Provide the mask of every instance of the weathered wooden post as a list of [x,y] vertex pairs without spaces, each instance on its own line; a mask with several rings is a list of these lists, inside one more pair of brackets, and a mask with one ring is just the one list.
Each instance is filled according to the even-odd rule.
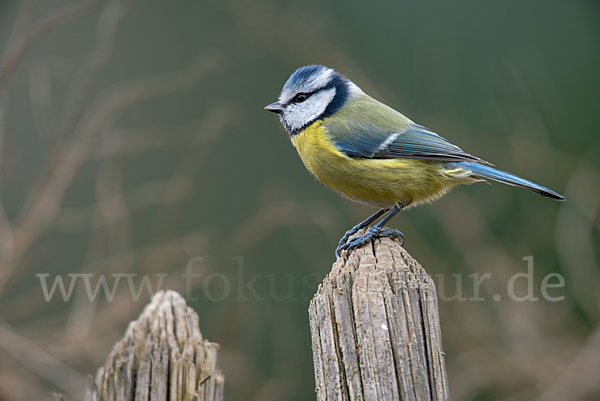
[[91,379],[88,391],[85,397],[86,401],[138,400],[209,401],[222,401],[224,378],[217,366],[217,355],[218,345],[203,339],[198,324],[198,315],[190,308],[179,294],[173,291],[160,291],[154,295],[151,302],[136,321],[131,322],[124,336],[114,347],[107,359],[105,365],[98,370],[95,379]]
[[332,270],[319,287],[310,304],[309,312],[317,396],[317,401],[350,400],[428,401],[449,400],[445,365],[441,339],[436,290],[434,283],[417,261],[410,256],[397,241],[385,238],[357,249],[334,263]]

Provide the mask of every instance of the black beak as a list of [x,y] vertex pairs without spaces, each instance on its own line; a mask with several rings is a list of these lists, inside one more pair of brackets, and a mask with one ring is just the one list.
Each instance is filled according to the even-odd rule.
[[284,111],[284,109],[280,104],[280,103],[276,101],[264,107],[265,110],[270,111],[275,113],[280,114]]

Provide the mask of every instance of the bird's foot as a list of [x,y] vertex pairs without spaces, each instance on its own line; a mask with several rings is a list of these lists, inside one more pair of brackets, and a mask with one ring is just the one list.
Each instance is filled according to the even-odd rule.
[[360,224],[359,224],[348,230],[346,232],[341,238],[335,251],[336,257],[339,257],[344,245],[348,242],[348,240],[351,236],[355,234],[362,228]]
[[350,251],[361,246],[370,241],[377,238],[389,237],[399,239],[402,245],[404,244],[404,237],[403,233],[397,230],[389,229],[380,229],[376,227],[372,227],[368,232],[363,235],[346,242],[345,244],[340,244],[336,250],[336,255],[340,255],[341,251],[344,250]]
[[401,231],[392,229],[384,229],[386,230],[382,230],[378,236],[378,238],[389,237],[397,239],[400,241],[400,245],[404,245],[405,239],[404,235]]

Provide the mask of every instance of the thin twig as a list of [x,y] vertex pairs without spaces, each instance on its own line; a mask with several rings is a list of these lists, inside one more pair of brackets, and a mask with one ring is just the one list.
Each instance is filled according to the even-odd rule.
[[15,226],[12,257],[12,261],[0,277],[0,289],[25,252],[58,214],[64,195],[79,169],[88,159],[92,148],[96,143],[99,135],[112,129],[126,110],[134,104],[147,99],[187,90],[203,79],[217,64],[214,56],[204,55],[197,58],[182,70],[169,72],[164,74],[139,78],[110,88],[91,105],[87,114],[79,125],[72,139],[55,159],[47,169],[48,173],[45,178],[38,181],[30,192],[22,212]]
[[85,376],[76,371],[72,368],[50,354],[46,350],[22,336],[16,333],[14,330],[4,319],[0,318],[0,348],[30,370],[51,383],[74,398],[82,392],[85,382]]
[[4,91],[6,85],[12,74],[27,52],[40,40],[49,32],[53,29],[67,23],[73,19],[90,12],[101,3],[101,0],[88,0],[71,3],[53,12],[38,23],[29,31],[14,38],[12,45],[5,51],[0,62],[0,94]]
[[62,120],[60,132],[64,135],[70,135],[80,119],[85,109],[86,104],[85,100],[89,95],[94,78],[101,67],[107,63],[115,47],[118,27],[128,8],[119,1],[114,1],[107,4],[102,12],[97,25],[96,34],[96,46],[75,72],[72,81],[70,82],[64,114]]

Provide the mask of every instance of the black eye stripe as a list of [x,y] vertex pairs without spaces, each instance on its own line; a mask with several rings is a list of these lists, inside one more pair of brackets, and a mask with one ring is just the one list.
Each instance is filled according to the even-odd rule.
[[314,92],[312,93],[299,93],[294,96],[291,101],[291,103],[300,103],[306,101]]

